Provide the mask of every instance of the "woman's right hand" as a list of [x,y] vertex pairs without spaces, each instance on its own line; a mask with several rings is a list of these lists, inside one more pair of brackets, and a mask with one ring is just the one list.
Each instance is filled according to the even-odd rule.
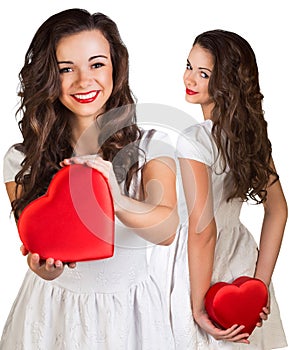
[[[27,261],[29,266],[31,270],[37,274],[40,277],[46,280],[53,280],[61,275],[64,269],[65,265],[62,261],[58,260],[54,260],[53,258],[49,258],[45,260],[40,259],[40,255],[36,253],[32,253],[28,252],[26,248],[22,245],[20,249],[21,249],[22,254],[27,256]],[[71,263],[67,264],[69,268],[73,268],[77,265],[74,263]]]
[[248,339],[249,335],[248,333],[240,333],[241,331],[244,327],[243,325],[234,325],[231,327],[225,330],[216,327],[212,321],[211,321],[206,312],[202,312],[195,315],[194,314],[194,319],[197,324],[205,331],[219,341],[221,340],[231,342],[241,343],[248,344],[250,343]]

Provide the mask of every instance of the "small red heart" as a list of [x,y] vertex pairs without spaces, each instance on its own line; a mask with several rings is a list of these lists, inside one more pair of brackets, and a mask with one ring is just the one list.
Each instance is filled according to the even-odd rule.
[[251,334],[256,326],[256,324],[260,319],[259,315],[263,307],[267,306],[268,297],[268,293],[266,285],[261,280],[245,276],[243,276],[236,279],[233,283],[219,282],[210,287],[205,298],[205,308],[210,318],[217,324],[225,329],[229,328],[234,324],[246,326],[240,333],[247,333]]
[[18,232],[21,240],[28,251],[38,253],[43,260],[49,257],[66,262],[101,259],[111,257],[114,251],[114,211],[112,198],[108,183],[102,174],[96,170],[82,165],[71,165],[63,168],[54,176],[45,195],[33,201],[23,210],[18,221]]

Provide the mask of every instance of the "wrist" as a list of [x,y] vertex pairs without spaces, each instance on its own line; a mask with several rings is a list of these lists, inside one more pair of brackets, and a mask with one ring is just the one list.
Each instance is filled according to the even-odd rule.
[[271,282],[271,278],[267,277],[267,278],[264,276],[256,273],[254,276],[254,278],[261,280],[265,285],[266,283],[266,285],[268,288]]
[[192,304],[192,311],[194,319],[199,319],[201,315],[206,314],[206,310],[204,304],[202,303],[199,304],[194,302]]
[[127,202],[127,199],[130,199],[126,196],[121,194],[118,195],[120,196],[116,196],[113,200],[115,216],[116,215],[119,217],[123,212],[127,211],[127,209],[129,205]]

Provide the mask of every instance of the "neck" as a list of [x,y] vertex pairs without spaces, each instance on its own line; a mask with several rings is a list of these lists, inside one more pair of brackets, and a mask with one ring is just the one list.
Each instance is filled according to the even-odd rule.
[[98,138],[100,130],[96,121],[97,120],[87,120],[87,118],[83,118],[81,119],[76,119],[72,120],[71,124],[72,128],[72,141],[74,149],[74,154],[79,155],[94,154],[98,152],[99,148],[98,143]]
[[210,103],[203,105],[201,105],[202,110],[203,114],[205,120],[210,119],[211,119],[211,117],[212,111],[214,107],[214,103],[210,102]]

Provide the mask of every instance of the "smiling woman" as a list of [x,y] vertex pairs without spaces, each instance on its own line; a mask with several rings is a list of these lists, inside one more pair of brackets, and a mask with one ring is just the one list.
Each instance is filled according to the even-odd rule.
[[97,116],[97,110],[99,115],[105,111],[105,103],[109,98],[113,89],[113,83],[112,78],[113,70],[110,51],[110,45],[103,35],[99,30],[94,30],[90,31],[86,31],[67,37],[61,39],[57,46],[56,55],[61,75],[61,88],[60,101],[70,110],[75,113],[76,117],[84,117],[91,118],[91,122],[95,120]]
[[[53,176],[63,167],[75,163],[96,169],[103,174],[108,183],[114,202],[115,218],[115,252],[113,258],[66,264],[52,257],[42,260],[37,252],[22,251],[27,257],[29,268],[6,323],[0,343],[1,350],[20,349],[28,350],[45,349],[145,349],[173,349],[173,340],[170,322],[158,284],[151,278],[148,267],[146,249],[151,243],[169,245],[173,240],[178,224],[176,201],[175,163],[172,148],[164,147],[164,154],[161,145],[172,145],[166,134],[154,130],[146,131],[136,125],[136,108],[128,82],[128,52],[121,39],[116,24],[108,17],[100,13],[91,14],[81,9],[72,9],[55,14],[44,22],[35,35],[27,52],[24,65],[20,73],[21,84],[20,127],[24,141],[9,148],[4,160],[4,179],[16,221],[27,205],[46,193]],[[85,191],[86,186],[82,186],[78,191]]]

